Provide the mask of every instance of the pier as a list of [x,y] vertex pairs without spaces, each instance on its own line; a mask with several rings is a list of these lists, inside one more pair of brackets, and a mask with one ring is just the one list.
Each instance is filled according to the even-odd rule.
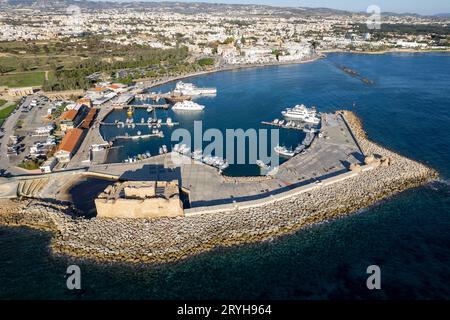
[[142,123],[138,122],[129,123],[121,122],[110,123],[106,122],[100,122],[100,125],[105,126],[121,126],[125,127],[132,126],[141,126],[146,127],[159,125],[163,126],[167,126],[169,127],[179,125],[179,123],[177,122],[173,122],[169,124],[166,122],[156,123],[158,122],[152,122],[150,123],[146,122]]
[[165,101],[170,103],[171,104],[175,104],[175,103],[184,101],[188,100],[192,100],[192,96],[182,95],[174,95],[173,93],[169,92],[170,93],[162,94],[163,93],[157,94],[144,94],[136,95],[135,98],[142,100],[146,100],[150,99],[156,102],[158,102],[161,100],[165,100]]
[[130,136],[131,135],[126,135],[116,136],[115,138],[111,139],[111,142],[113,142],[120,139],[133,140],[147,139],[150,138],[155,137],[164,138],[164,134],[163,132],[159,132],[155,134],[136,135]]

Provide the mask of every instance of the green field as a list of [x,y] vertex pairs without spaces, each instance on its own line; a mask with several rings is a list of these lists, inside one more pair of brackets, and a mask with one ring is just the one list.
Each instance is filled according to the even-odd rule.
[[0,99],[0,107],[4,105],[7,101],[5,100]]
[[31,72],[12,74],[8,74],[0,76],[0,86],[6,86],[11,88],[22,87],[38,86],[42,86],[45,79],[45,72],[41,71]]
[[8,118],[11,113],[16,107],[18,105],[14,104],[12,105],[0,110],[0,126],[2,125],[4,121]]

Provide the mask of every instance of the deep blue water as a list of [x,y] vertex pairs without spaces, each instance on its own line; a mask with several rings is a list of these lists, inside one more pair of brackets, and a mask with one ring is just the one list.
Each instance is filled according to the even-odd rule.
[[[449,185],[450,163],[450,94],[450,55],[440,53],[426,54],[352,55],[348,54],[332,54],[328,58],[310,64],[252,69],[219,73],[193,78],[192,82],[202,86],[218,86],[219,96],[203,103],[208,106],[202,120],[211,128],[234,124],[233,128],[248,128],[258,125],[260,121],[276,118],[283,107],[301,103],[318,106],[319,111],[331,111],[342,108],[352,109],[360,116],[371,139],[412,158],[428,164],[440,172],[441,182],[408,191],[351,216],[317,225],[270,242],[216,250],[178,263],[161,266],[134,267],[114,264],[102,265],[74,260],[81,266],[83,291],[74,293],[65,288],[65,269],[75,261],[51,256],[46,247],[51,235],[22,228],[0,228],[0,298],[62,298],[66,299],[119,298],[179,299],[202,298],[242,298],[287,299],[366,298],[387,299],[450,298],[450,189]],[[382,291],[370,291],[366,289],[366,267],[373,264],[380,265],[382,274]],[[341,71],[336,65],[344,65],[354,69],[363,76],[376,82],[369,86]],[[170,84],[160,89],[164,91],[174,85]]]

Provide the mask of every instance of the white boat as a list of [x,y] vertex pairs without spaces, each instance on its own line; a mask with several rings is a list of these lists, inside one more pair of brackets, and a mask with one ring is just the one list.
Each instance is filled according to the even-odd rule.
[[197,161],[201,161],[202,159],[202,150],[195,150],[192,154],[192,158]]
[[257,160],[256,163],[260,168],[264,169],[268,169],[270,167],[263,162],[264,161],[258,160]]
[[167,126],[173,126],[174,124],[171,118],[169,118],[171,117],[167,118],[166,122]]
[[188,155],[190,152],[190,147],[188,145],[184,144],[182,144],[181,146],[180,144],[179,153],[180,153],[184,155]]
[[313,128],[305,128],[302,130],[306,133],[316,133],[317,131],[317,129]]
[[173,93],[177,95],[193,96],[210,95],[216,95],[217,93],[217,89],[215,88],[200,88],[191,83],[185,83],[181,81],[177,83]]
[[223,160],[223,164],[221,165],[220,165],[219,169],[222,171],[228,168],[229,167],[229,163],[225,160]]
[[319,124],[321,120],[317,117],[317,113],[314,108],[308,109],[305,105],[301,104],[303,105],[296,105],[296,106],[292,108],[288,108],[284,111],[282,111],[282,115],[287,119],[300,120],[307,123],[315,124]]
[[274,148],[274,149],[276,153],[282,156],[289,157],[293,157],[295,154],[295,152],[283,146],[279,146],[279,145]]
[[213,158],[210,156],[207,156],[203,157],[203,162],[209,165],[212,165],[213,161]]
[[179,102],[175,104],[172,108],[173,111],[200,111],[204,110],[205,106],[198,104],[192,101],[182,101],[184,102]]

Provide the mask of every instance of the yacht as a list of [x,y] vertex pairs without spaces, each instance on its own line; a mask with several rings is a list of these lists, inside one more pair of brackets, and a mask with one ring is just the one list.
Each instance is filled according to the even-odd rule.
[[177,83],[175,88],[173,92],[175,94],[186,96],[191,96],[212,95],[216,95],[217,93],[217,89],[215,88],[199,88],[194,85],[195,84],[189,83],[185,83],[181,81]]
[[293,157],[295,154],[295,152],[283,146],[279,146],[279,145],[274,148],[274,149],[276,153],[282,156],[289,157]]
[[317,116],[317,111],[313,108],[309,109],[305,106],[303,104],[301,105],[296,105],[295,107],[286,109],[285,111],[282,111],[282,115],[286,118],[288,119],[299,120],[309,123],[314,124],[319,124],[320,120]]
[[191,101],[182,101],[184,102],[179,102],[175,104],[172,108],[173,111],[201,111],[206,107],[204,106]]

